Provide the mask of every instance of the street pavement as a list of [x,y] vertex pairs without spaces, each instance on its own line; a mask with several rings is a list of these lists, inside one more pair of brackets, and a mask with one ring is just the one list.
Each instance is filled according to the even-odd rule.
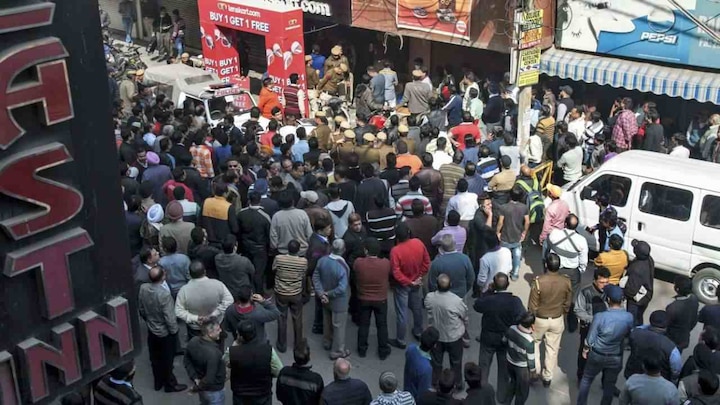
[[[564,405],[574,403],[578,392],[576,370],[579,336],[577,332],[572,334],[565,332],[562,339],[560,354],[552,385],[546,389],[538,382],[532,386],[527,404],[541,404]],[[376,330],[373,321],[370,333],[368,354],[367,358],[358,358],[356,345],[358,328],[348,320],[347,331],[347,347],[353,352],[349,359],[352,364],[352,377],[361,379],[367,383],[374,397],[379,394],[378,381],[380,373],[390,370],[402,381],[404,362],[404,351],[393,348],[392,353],[386,360],[380,361],[376,354],[377,346]],[[175,405],[198,404],[197,396],[187,393],[167,393],[154,391],[152,375],[147,352],[145,346],[136,360],[137,372],[133,384],[143,396],[145,404],[170,404]],[[321,336],[310,333],[313,317],[314,299],[304,307],[304,328],[311,351],[313,370],[321,374],[326,384],[333,380],[332,363],[323,347]],[[510,290],[527,304],[531,282],[536,275],[542,274],[542,267],[540,263],[540,247],[531,246],[526,249],[519,280],[510,284]],[[668,281],[656,279],[654,296],[645,315],[646,323],[653,310],[663,309],[671,302],[674,295],[672,283],[673,275],[660,272],[660,277]],[[464,351],[463,362],[478,362],[478,351],[479,343],[473,338],[479,335],[481,316],[472,310],[472,301],[469,296],[466,300],[471,314],[470,323],[471,347]],[[289,319],[288,332],[288,352],[279,355],[285,365],[292,365],[292,323]],[[175,373],[180,383],[190,383],[183,366],[182,356],[177,356],[175,360]],[[388,299],[388,316],[389,334],[391,338],[395,336],[395,313],[391,299]],[[601,395],[600,377],[597,377],[590,394],[589,403],[599,403]],[[277,334],[277,322],[266,324],[266,330],[269,341],[274,344]],[[593,268],[591,264],[583,278],[583,285],[591,284]],[[496,363],[494,361],[489,376],[491,385],[496,386]],[[701,328],[701,324],[693,332],[690,342],[697,342]],[[226,403],[231,404],[231,391],[228,383],[226,387]],[[684,350],[683,362],[691,355],[692,350]],[[620,389],[624,383],[624,379],[621,374],[617,385]],[[143,345],[146,331],[143,325]],[[447,357],[445,367],[449,367]]]

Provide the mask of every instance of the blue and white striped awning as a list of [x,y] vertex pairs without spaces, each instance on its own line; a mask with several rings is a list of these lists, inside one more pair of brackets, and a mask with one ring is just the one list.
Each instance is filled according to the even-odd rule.
[[650,62],[640,62],[558,49],[553,47],[542,53],[540,71],[546,74],[579,81],[589,82],[645,92],[651,92],[655,94],[720,104],[720,75],[712,73],[654,65]]

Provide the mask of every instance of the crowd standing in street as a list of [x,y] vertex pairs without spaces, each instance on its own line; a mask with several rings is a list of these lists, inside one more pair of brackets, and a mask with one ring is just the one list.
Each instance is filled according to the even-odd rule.
[[[274,396],[284,405],[309,403],[367,405],[459,403],[467,384],[468,404],[526,403],[532,383],[551,387],[565,330],[579,342],[577,361],[578,404],[585,404],[595,377],[602,372],[602,404],[608,404],[619,394],[621,403],[716,403],[718,395],[720,304],[701,308],[687,276],[675,280],[675,299],[665,310],[652,312],[646,325],[644,313],[653,297],[655,269],[650,244],[640,239],[625,243],[627,228],[605,195],[595,197],[601,211],[599,225],[586,229],[598,235],[599,255],[593,258],[577,215],[563,199],[563,188],[614,155],[636,147],[661,152],[671,140],[673,156],[683,147],[717,163],[720,141],[709,136],[695,140],[695,146],[680,136],[657,136],[658,127],[645,128],[645,142],[634,141],[639,129],[631,98],[617,103],[612,126],[598,130],[599,117],[572,99],[572,87],[562,86],[557,100],[550,90],[537,102],[540,118],[532,128],[535,146],[517,145],[517,115],[511,87],[501,79],[482,82],[470,71],[457,86],[450,74],[436,89],[421,63],[399,97],[398,75],[386,61],[366,68],[367,77],[360,78],[366,111],[357,108],[357,117],[327,116],[326,111],[308,111],[317,124],[311,131],[294,125],[304,109],[283,107],[266,78],[259,107],[250,112],[251,120],[236,128],[231,114],[213,129],[191,109],[133,92],[142,75],[128,79],[126,97],[116,103],[123,196],[141,316],[148,330],[148,345],[155,390],[196,392],[202,404],[223,404],[228,370],[234,404],[271,404]],[[358,325],[356,355],[364,359],[371,350],[382,362],[395,350],[404,351],[405,369],[383,371],[379,380],[380,395],[373,400],[367,383],[351,377],[351,352],[346,343],[348,318]],[[325,59],[318,46],[306,59],[308,72],[316,74],[317,90],[334,93],[347,76],[349,61],[338,44]],[[115,403],[108,396],[140,397],[130,383],[132,367],[125,364],[97,383],[97,403]],[[160,10],[158,36],[173,36],[162,52],[183,51],[184,23],[179,14]],[[311,367],[308,333],[322,335],[324,355],[313,353],[314,362],[334,361],[334,381],[324,381]],[[463,363],[463,354],[471,345],[468,302],[481,315],[478,362]],[[528,248],[542,251],[541,265],[533,265],[537,276],[522,279],[521,264]],[[183,345],[188,382],[173,374],[172,359]],[[533,168],[546,163],[557,169],[552,184],[540,184]],[[369,116],[385,108],[400,110],[377,128]],[[516,297],[507,289],[515,282],[530,282],[530,297]],[[304,307],[313,307],[313,329],[303,330]],[[704,327],[701,343],[692,342],[689,335],[698,322]],[[284,366],[277,355],[293,348],[294,364]],[[269,343],[265,330],[277,321],[277,341]],[[488,381],[492,362],[498,363],[495,388]],[[652,106],[644,116],[654,126],[658,113]],[[388,325],[389,300],[394,304],[395,326]],[[374,316],[378,343],[368,338]],[[680,354],[692,351],[692,362],[682,365]],[[584,272],[593,273],[592,284],[581,285]],[[184,323],[188,340],[180,343],[178,332]],[[616,387],[617,378],[624,369],[625,387]],[[126,9],[122,20],[131,27],[132,13]],[[288,339],[288,311],[294,331]],[[270,120],[266,127],[259,125],[260,116]]]

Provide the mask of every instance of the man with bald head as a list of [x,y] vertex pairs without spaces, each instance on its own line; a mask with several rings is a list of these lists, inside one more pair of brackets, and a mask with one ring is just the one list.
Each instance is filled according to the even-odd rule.
[[184,391],[187,385],[178,384],[173,372],[173,361],[176,349],[178,327],[174,309],[174,303],[168,286],[165,280],[165,270],[159,266],[153,266],[148,273],[150,282],[140,286],[138,305],[140,315],[146,323],[148,330],[148,336],[147,343],[154,380],[154,386],[155,390],[165,389],[166,392]]
[[437,290],[428,294],[425,299],[425,308],[427,309],[429,326],[434,326],[439,332],[439,340],[431,352],[433,372],[433,383],[435,387],[443,367],[444,353],[448,353],[450,364],[455,377],[455,390],[460,392],[463,388],[462,361],[463,349],[463,339],[469,321],[467,307],[462,299],[450,290],[452,286],[450,277],[445,273],[438,275],[436,280]]
[[358,379],[351,378],[350,374],[352,367],[350,362],[344,358],[340,358],[335,361],[333,369],[334,381],[325,387],[322,394],[321,405],[367,405],[373,400],[369,389],[366,383]]

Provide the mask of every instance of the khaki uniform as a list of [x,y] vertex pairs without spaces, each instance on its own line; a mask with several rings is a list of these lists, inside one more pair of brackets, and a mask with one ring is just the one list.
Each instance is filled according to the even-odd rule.
[[326,60],[324,66],[324,71],[327,75],[327,72],[332,70],[335,68],[339,68],[341,64],[345,64],[349,70],[350,65],[348,60],[346,56],[342,55],[336,60],[331,54]]
[[364,145],[362,151],[357,151],[359,156],[359,160],[361,164],[364,163],[374,164],[379,166],[380,162],[380,149],[376,148],[371,145]]
[[408,153],[412,154],[416,154],[415,151],[415,141],[405,136],[398,138],[398,142],[403,140],[406,144],[408,148]]
[[387,167],[387,154],[391,153],[395,153],[395,149],[390,145],[384,144],[378,149],[379,157],[379,161],[380,169],[384,171]]
[[331,135],[330,139],[331,139],[332,148],[336,148],[335,147],[340,141],[344,141],[344,134],[341,132],[333,132]]
[[312,66],[306,66],[306,80],[307,88],[310,89],[315,89],[317,86],[320,80],[318,73]]
[[533,334],[535,341],[535,352],[540,354],[540,342],[545,338],[546,355],[542,375],[543,381],[551,381],[553,377],[553,371],[556,365],[561,339],[564,329],[564,316],[569,312],[572,301],[572,289],[570,277],[557,273],[550,272],[546,274],[536,277],[532,284],[528,308],[536,317]]
[[328,125],[321,124],[317,127],[311,132],[311,136],[317,137],[318,143],[320,149],[325,151],[329,151],[332,145],[330,143],[330,138],[332,131]]
[[327,92],[332,95],[337,95],[340,82],[344,81],[344,75],[333,70],[327,71],[326,69],[326,74],[320,81],[318,85],[317,90],[323,92]]
[[338,160],[343,163],[347,163],[349,159],[349,155],[354,152],[356,148],[354,144],[350,141],[346,141],[339,145],[337,149]]

